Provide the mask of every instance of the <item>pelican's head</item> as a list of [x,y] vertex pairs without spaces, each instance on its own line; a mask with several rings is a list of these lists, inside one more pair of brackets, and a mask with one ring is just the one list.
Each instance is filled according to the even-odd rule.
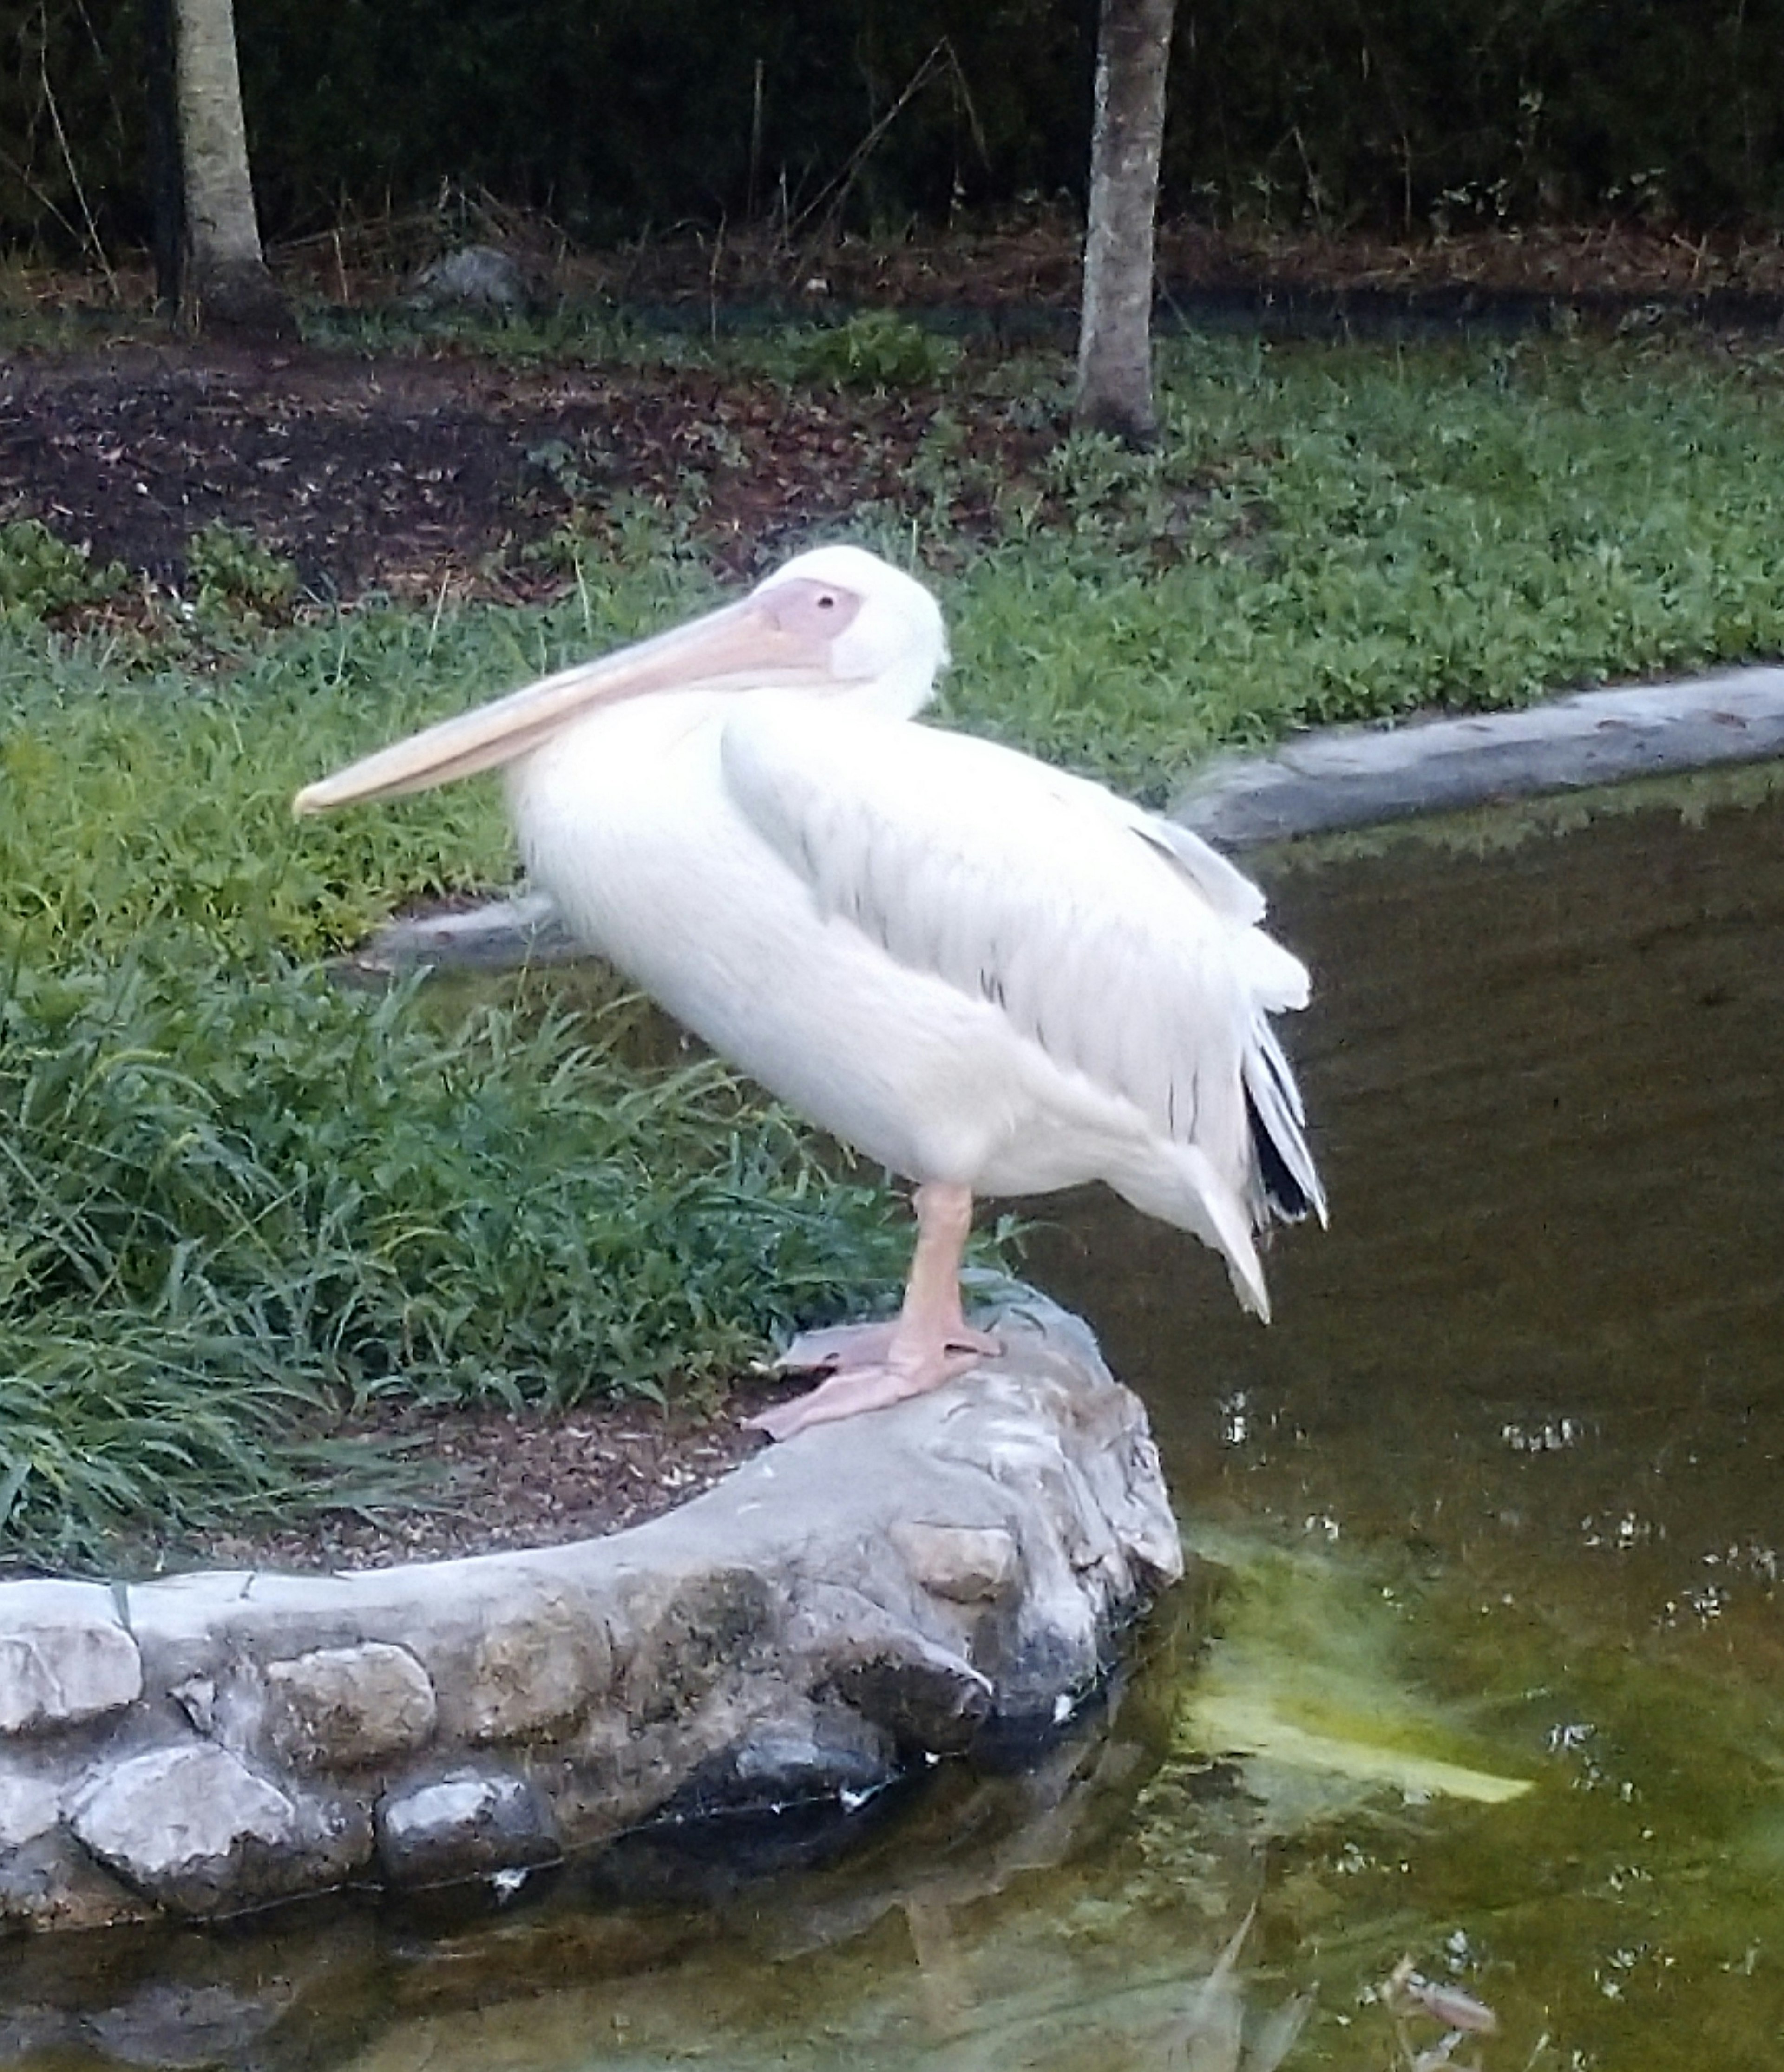
[[775,689],[843,698],[893,717],[910,717],[927,702],[948,654],[940,608],[923,585],[864,549],[835,545],[802,553],[768,577],[741,602],[590,663],[575,666],[413,735],[300,791],[294,807],[300,813],[422,789],[512,762],[602,706],[656,693]]
[[949,656],[943,621],[938,602],[923,584],[865,549],[838,544],[819,548],[796,557],[764,580],[752,594],[749,604],[807,627],[815,635],[830,634],[828,683],[821,688],[896,717],[910,717],[927,702]]

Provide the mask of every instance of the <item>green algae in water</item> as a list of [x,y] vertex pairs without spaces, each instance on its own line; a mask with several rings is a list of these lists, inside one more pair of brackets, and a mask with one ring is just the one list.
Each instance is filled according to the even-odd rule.
[[[1287,2070],[1332,2066],[1342,2072],[1404,2072],[1394,2024],[1379,1996],[1395,1963],[1409,1954],[1428,1977],[1462,1987],[1497,2011],[1502,2029],[1459,2054],[1488,2072],[1776,2062],[1780,1988],[1774,1951],[1784,1765],[1761,1696],[1693,1659],[1696,1637],[1651,1659],[1581,1631],[1566,1608],[1534,1617],[1515,1604],[1487,1618],[1452,1567],[1414,1574],[1383,1548],[1313,1552],[1268,1536],[1222,1535],[1227,1593],[1216,1598],[1217,1638],[1191,1661],[1165,1661],[1143,1677],[1104,1738],[1065,1745],[1022,1779],[942,1778],[898,1830],[825,1872],[740,1895],[705,1922],[658,1916],[578,1926],[520,1920],[485,1943],[504,1990],[482,2008],[450,2004],[471,1942],[413,1959],[403,1997],[416,2014],[354,2062],[358,2072],[637,2072],[693,2058],[794,2072],[1253,2072],[1280,2048]],[[1532,1787],[1514,1802],[1411,1795],[1399,1783],[1248,1763],[1241,1776],[1202,1745],[1193,1724],[1199,1692],[1301,1683],[1390,1727],[1400,1745],[1465,1756],[1471,1769],[1519,1767]],[[653,1918],[668,1940],[653,1958],[570,1984],[605,1934],[623,1953]],[[1254,1919],[1229,1971],[1219,1967],[1249,1910]]]
[[[1135,1801],[1128,1935],[1143,1947],[1175,1906],[1206,1904],[1216,1867],[1233,1863],[1246,1829],[1264,1872],[1255,1953],[1262,1977],[1313,1995],[1317,2008],[1289,2063],[1373,2069],[1400,2062],[1379,1990],[1396,1960],[1409,1954],[1429,1977],[1460,1985],[1498,2011],[1502,2033],[1468,2047],[1483,2068],[1774,2066],[1784,2060],[1784,1741],[1777,1696],[1692,1631],[1646,1651],[1586,1629],[1566,1601],[1534,1618],[1521,1604],[1483,1605],[1464,1571],[1410,1581],[1380,1554],[1315,1552],[1264,1537],[1197,1536],[1203,1552],[1216,1547],[1230,1578],[1215,1610],[1219,1636],[1180,1685],[1168,1754]],[[1397,1755],[1468,1758],[1467,1776],[1522,1773],[1527,1790],[1497,1804],[1422,1790],[1414,1776],[1301,1760],[1294,1746],[1227,1762],[1207,1722],[1234,1712],[1296,1711]]]
[[1220,1637],[1186,1692],[1174,1736],[1177,1749],[1206,1758],[1235,1755],[1244,1762],[1250,1790],[1268,1799],[1258,1776],[1284,1770],[1330,1780],[1334,1788],[1383,1786],[1414,1800],[1441,1795],[1498,1805],[1530,1790],[1528,1779],[1498,1774],[1471,1763],[1460,1724],[1409,1686],[1395,1660],[1397,1598],[1391,1587],[1371,1588],[1351,1569],[1313,1550],[1293,1550],[1206,1531],[1191,1540],[1192,1551],[1227,1572],[1220,1600]]

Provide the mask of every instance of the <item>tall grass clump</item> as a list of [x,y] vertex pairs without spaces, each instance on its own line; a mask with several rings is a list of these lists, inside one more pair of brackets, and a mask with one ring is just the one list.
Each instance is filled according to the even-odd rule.
[[646,1075],[625,1063],[611,1034],[538,1009],[486,1007],[436,1022],[413,986],[378,996],[343,990],[318,970],[272,960],[250,975],[223,969],[212,954],[171,939],[115,963],[46,971],[14,960],[0,990],[0,1527],[15,1556],[88,1557],[119,1527],[203,1523],[251,1506],[361,1499],[388,1480],[382,1462],[333,1455],[320,1440],[339,1409],[398,1393],[421,1401],[566,1404],[599,1394],[665,1392],[731,1374],[775,1334],[896,1284],[906,1240],[883,1194],[819,1173],[798,1131],[779,1112],[751,1103],[711,1063]]

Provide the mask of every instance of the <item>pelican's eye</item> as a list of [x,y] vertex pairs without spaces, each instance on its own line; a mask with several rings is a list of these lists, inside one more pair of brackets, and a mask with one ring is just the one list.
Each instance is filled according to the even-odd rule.
[[822,641],[827,647],[851,625],[861,608],[862,598],[842,585],[827,585],[813,579],[782,579],[759,594],[758,607],[782,633]]

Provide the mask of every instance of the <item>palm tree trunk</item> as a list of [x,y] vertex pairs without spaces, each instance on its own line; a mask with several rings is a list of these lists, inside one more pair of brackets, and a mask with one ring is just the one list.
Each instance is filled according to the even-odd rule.
[[1157,432],[1153,400],[1150,337],[1156,208],[1174,0],[1101,0],[1075,425],[1112,434],[1132,446],[1150,445]]
[[256,216],[242,111],[231,0],[175,0],[175,39],[180,138],[189,260],[187,302],[199,330],[219,325],[261,335],[286,335],[293,327],[290,310],[265,267]]

